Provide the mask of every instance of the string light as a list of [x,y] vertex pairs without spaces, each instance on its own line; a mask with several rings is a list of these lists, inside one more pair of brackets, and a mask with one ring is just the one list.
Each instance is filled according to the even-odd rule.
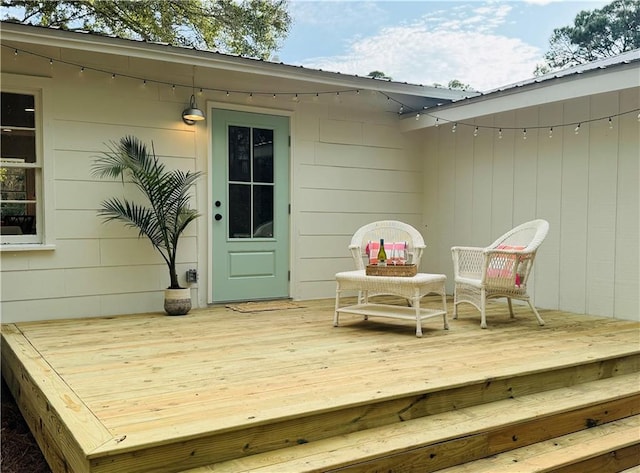
[[527,132],[526,128],[524,129],[523,130],[523,140],[526,140],[527,138]]
[[[609,128],[613,129],[613,118],[637,112],[637,119],[640,123],[640,109],[636,108],[612,115],[570,123],[558,123],[551,126],[547,125],[533,126],[528,128],[537,129],[545,128],[549,129],[549,137],[553,136],[553,127],[560,127],[575,126],[574,133],[579,134],[582,123],[589,123],[608,119]],[[275,98],[279,95],[289,95],[295,102],[299,101],[301,96],[311,96],[314,101],[318,101],[321,95],[333,93],[338,101],[341,93],[351,93],[360,96],[361,89],[348,89],[339,91],[313,92],[288,92],[284,93],[268,92],[257,92],[258,95],[270,95]],[[388,102],[392,101],[400,106],[401,114],[408,112],[416,112],[416,120],[424,114],[435,119],[435,126],[439,127],[442,123],[452,123],[446,119],[442,119],[428,112],[417,112],[416,108],[404,104],[380,90],[372,90],[372,93],[377,93],[386,97]],[[192,89],[191,85],[176,84],[156,79],[152,79],[117,73],[121,77],[143,81],[143,86],[150,82],[162,85],[170,85],[173,91],[178,87]],[[58,58],[56,62],[77,68],[82,72],[88,70],[111,75],[112,80],[116,78],[116,73],[111,71],[67,61]],[[16,57],[22,53],[48,60],[50,65],[54,66],[54,58],[20,48],[2,45],[3,48],[8,48]],[[248,101],[252,100],[254,92],[245,90],[236,90],[232,91],[207,87],[199,89],[201,94],[205,91],[224,92],[228,98],[231,93],[248,94]],[[496,130],[496,126],[481,126],[460,122],[455,122],[452,127],[452,132],[456,132],[458,125],[473,127],[475,137],[481,128]],[[502,138],[503,129],[518,129],[513,127],[499,127],[498,138]],[[526,140],[526,129],[523,129],[523,136]],[[431,107],[421,107],[426,111]]]

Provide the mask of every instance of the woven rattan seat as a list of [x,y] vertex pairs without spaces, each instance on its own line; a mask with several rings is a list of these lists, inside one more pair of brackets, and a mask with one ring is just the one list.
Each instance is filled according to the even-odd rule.
[[526,301],[536,317],[540,325],[545,325],[527,291],[527,285],[538,247],[544,241],[549,229],[548,221],[538,219],[517,226],[497,239],[489,246],[484,248],[472,247],[452,247],[452,253],[454,268],[454,320],[457,316],[458,304],[465,303],[473,304],[481,313],[481,327],[486,329],[486,300],[493,298],[507,298],[510,314],[514,317],[511,299]]

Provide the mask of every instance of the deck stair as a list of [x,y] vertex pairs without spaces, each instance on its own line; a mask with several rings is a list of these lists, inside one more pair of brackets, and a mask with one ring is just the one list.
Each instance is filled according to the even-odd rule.
[[385,424],[312,441],[187,470],[184,473],[230,472],[294,473],[313,472],[388,472],[495,473],[556,472],[597,473],[618,472],[635,467],[640,463],[640,373],[638,369],[638,356],[630,356],[619,360],[606,360],[547,373],[535,373],[503,380],[485,380],[482,386],[466,386],[426,395],[392,421]]

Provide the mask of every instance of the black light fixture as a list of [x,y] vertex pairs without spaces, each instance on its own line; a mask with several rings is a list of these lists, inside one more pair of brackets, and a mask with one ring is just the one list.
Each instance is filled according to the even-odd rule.
[[205,116],[203,112],[197,106],[195,99],[195,65],[194,67],[192,83],[194,94],[191,95],[189,107],[182,111],[182,118],[184,122],[188,125],[194,125],[196,122],[205,120]]

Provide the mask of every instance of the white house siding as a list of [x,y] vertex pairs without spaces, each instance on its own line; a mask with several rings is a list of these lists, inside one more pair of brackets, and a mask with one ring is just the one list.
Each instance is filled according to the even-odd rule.
[[[448,288],[452,289],[452,268],[450,247],[456,245],[485,246],[514,225],[536,218],[544,218],[550,222],[550,233],[539,251],[530,290],[539,307],[639,321],[640,201],[639,187],[640,169],[640,125],[636,112],[613,118],[612,130],[606,117],[640,107],[640,87],[521,109],[464,121],[474,126],[458,126],[456,133],[452,133],[450,124],[423,130],[424,178],[424,220],[428,226],[425,235],[428,244],[424,259],[434,271],[449,275]],[[575,126],[555,127],[551,139],[547,125],[579,122],[602,117],[606,119],[581,124],[578,135],[574,130]],[[504,127],[502,139],[498,139],[498,131],[482,127]],[[475,124],[479,126],[479,136],[473,137]],[[523,139],[523,127],[527,127],[527,140]]]
[[[45,51],[54,58],[53,66],[39,58],[26,55],[2,57],[2,90],[12,86],[21,87],[31,75],[52,77],[46,90],[47,104],[44,114],[44,131],[50,144],[44,151],[44,159],[53,164],[45,185],[53,185],[53,223],[46,231],[53,232],[55,249],[47,251],[8,251],[5,247],[0,254],[1,276],[1,306],[3,322],[117,314],[163,310],[163,291],[169,282],[165,263],[145,239],[138,239],[136,232],[116,222],[104,224],[96,212],[102,199],[125,192],[121,183],[98,180],[91,176],[91,162],[110,143],[130,133],[154,145],[157,153],[171,167],[194,169],[198,166],[195,156],[195,129],[182,124],[179,114],[187,99],[184,92],[173,97],[170,88],[110,76],[89,71],[83,72],[56,62],[60,51],[52,49]],[[196,226],[192,225],[181,242],[178,258],[178,274],[183,281],[187,269],[198,268]],[[132,73],[123,63],[126,59],[101,56],[100,68]],[[75,53],[71,60],[94,65],[95,58],[87,54]],[[197,285],[193,290],[194,299],[198,298]],[[147,69],[146,73],[160,73]]]
[[[24,48],[42,53],[45,59],[23,54],[2,56],[3,89],[33,76],[49,77],[44,132],[50,141],[43,158],[52,166],[46,182],[53,185],[53,239],[54,251],[0,251],[2,318],[4,322],[162,311],[163,290],[168,284],[167,267],[145,239],[138,240],[136,232],[116,222],[106,224],[96,215],[102,199],[125,191],[120,183],[97,180],[90,175],[92,159],[106,149],[106,143],[131,133],[153,146],[168,166],[209,171],[209,121],[190,128],[179,118],[192,90],[123,77],[149,77],[184,85],[191,82],[192,66],[159,64],[152,61],[95,53],[29,46]],[[334,296],[336,271],[353,268],[347,248],[352,234],[362,225],[373,220],[393,218],[403,220],[420,227],[423,178],[419,138],[401,134],[396,113],[384,112],[384,97],[368,92],[339,98],[323,95],[317,101],[308,95],[299,102],[257,95],[249,105],[244,95],[206,91],[196,99],[202,108],[227,102],[228,107],[265,113],[291,113],[291,297],[298,300]],[[209,236],[208,177],[198,183],[195,202],[204,217],[191,225],[181,243],[177,272],[183,283],[186,269],[197,269],[201,280],[192,286],[192,299],[197,308],[208,304],[208,258]],[[208,71],[204,80],[211,88],[269,89],[263,78],[235,73]],[[115,72],[116,76],[61,64],[57,59]],[[273,86],[296,87],[278,83]],[[45,58],[53,57],[53,66]]]
[[384,219],[400,219],[420,228],[423,178],[418,138],[401,135],[396,114],[367,110],[357,111],[350,103],[336,104],[333,100],[326,104],[302,103],[296,108],[294,141],[292,148],[292,225],[294,262],[292,276],[292,294],[294,298],[303,299],[330,297],[335,293],[335,272],[354,268],[348,249],[351,237],[359,227],[372,221]]

